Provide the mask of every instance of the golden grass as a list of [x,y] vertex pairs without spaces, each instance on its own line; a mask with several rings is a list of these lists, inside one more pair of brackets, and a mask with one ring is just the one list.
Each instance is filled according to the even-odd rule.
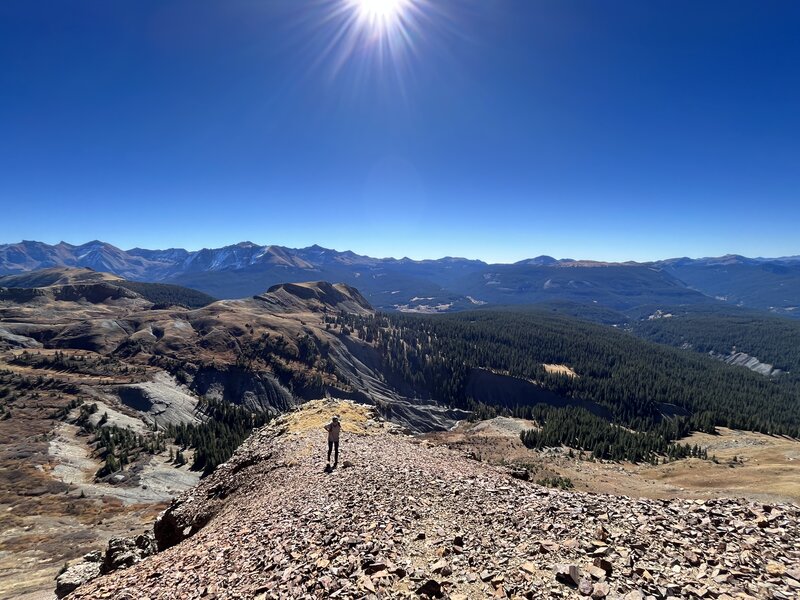
[[562,374],[567,375],[571,377],[577,377],[577,373],[572,369],[566,365],[558,364],[542,364],[546,372],[552,374]]
[[344,400],[325,399],[310,401],[302,405],[300,409],[282,417],[290,432],[302,432],[312,430],[323,430],[324,425],[330,421],[333,415],[339,415],[343,431],[350,433],[362,434],[377,433],[379,429],[375,424],[370,422],[375,416],[371,407]]
[[462,452],[473,451],[487,462],[524,465],[534,471],[534,479],[555,474],[571,479],[577,491],[655,498],[675,498],[743,497],[755,501],[788,501],[800,503],[800,441],[751,432],[718,428],[719,435],[697,433],[678,441],[706,448],[710,457],[716,454],[717,462],[710,460],[686,459],[656,466],[623,462],[592,462],[568,457],[565,453],[547,454],[525,448],[516,433],[493,426],[479,427],[466,425],[452,431],[429,434],[423,437],[433,443],[451,446]]
[[718,491],[730,496],[740,496],[787,499],[800,503],[800,442],[782,437],[718,427],[719,435],[696,433],[685,439],[681,443],[697,444],[708,449],[709,457],[715,455],[718,462],[691,460],[673,463],[642,471],[643,476],[688,490],[701,491]]

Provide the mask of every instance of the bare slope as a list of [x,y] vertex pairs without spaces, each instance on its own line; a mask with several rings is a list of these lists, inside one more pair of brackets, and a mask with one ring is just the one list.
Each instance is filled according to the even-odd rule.
[[[626,497],[555,491],[509,477],[508,472],[392,432],[358,407],[330,402],[281,420],[253,435],[229,462],[173,504],[154,529],[162,552],[130,568],[95,580],[76,590],[70,598],[350,598],[435,597],[463,598],[624,597],[795,598],[799,584],[798,506],[751,504],[737,500],[673,501],[636,500]],[[323,469],[324,432],[318,426],[333,411],[345,413],[341,468],[329,473]]]
[[30,288],[83,283],[90,283],[124,281],[121,277],[109,273],[99,272],[86,268],[53,267],[51,268],[0,277],[0,287]]
[[270,287],[267,293],[256,297],[271,306],[281,307],[285,309],[312,309],[321,310],[327,308],[332,308],[358,314],[367,314],[374,311],[367,300],[362,296],[358,290],[345,284],[333,284],[322,281],[317,282],[297,283],[284,283]]
[[[65,561],[72,561],[90,550],[102,547],[111,538],[152,523],[159,512],[165,508],[173,493],[196,484],[199,474],[168,464],[167,452],[157,456],[144,455],[125,471],[125,484],[94,479],[103,462],[91,448],[92,438],[74,424],[79,411],[71,408],[78,399],[97,403],[100,410],[93,416],[94,425],[107,412],[109,424],[145,428],[134,412],[123,412],[125,407],[113,404],[109,395],[102,394],[102,390],[123,381],[127,383],[150,374],[123,374],[111,364],[104,364],[102,377],[85,372],[57,372],[51,369],[4,363],[13,356],[0,353],[0,600],[28,598],[27,594],[52,589],[53,579]],[[96,364],[86,353],[84,364]]]

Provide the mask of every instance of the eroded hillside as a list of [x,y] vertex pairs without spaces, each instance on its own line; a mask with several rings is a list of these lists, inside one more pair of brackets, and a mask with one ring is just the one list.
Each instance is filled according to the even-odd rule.
[[394,418],[414,429],[433,429],[453,424],[460,412],[444,410],[430,402],[423,402],[387,384],[379,371],[380,362],[374,348],[348,331],[334,316],[341,314],[364,315],[373,313],[370,305],[357,290],[347,285],[322,282],[276,285],[263,294],[250,298],[215,302],[199,308],[155,303],[103,273],[91,278],[86,270],[54,269],[26,283],[42,283],[42,287],[0,288],[0,348],[36,352],[38,348],[67,352],[86,351],[134,365],[145,365],[171,374],[198,396],[209,396],[244,405],[254,410],[279,411],[292,407],[297,401],[331,394],[394,405]]

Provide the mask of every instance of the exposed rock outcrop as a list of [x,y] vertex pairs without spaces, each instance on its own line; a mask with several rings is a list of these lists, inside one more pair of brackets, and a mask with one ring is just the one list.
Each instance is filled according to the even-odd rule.
[[42,344],[32,338],[22,335],[14,334],[3,328],[0,328],[0,348],[6,346],[10,348],[22,348],[26,349],[41,348]]
[[84,556],[82,561],[68,568],[56,578],[56,591],[57,598],[63,598],[81,586],[103,574],[131,567],[157,551],[154,535],[151,531],[134,537],[113,538],[109,542],[105,552],[95,551],[89,553]]
[[780,369],[775,367],[771,364],[762,362],[757,358],[743,352],[732,352],[728,355],[712,352],[709,355],[731,365],[744,367],[763,375],[770,377],[777,376],[784,372]]
[[162,424],[175,424],[193,422],[199,420],[195,411],[198,402],[198,398],[190,394],[176,382],[174,378],[163,372],[155,375],[152,381],[118,386],[116,390],[123,404],[140,412],[150,421]]
[[298,401],[288,389],[280,383],[276,377],[267,372],[251,372],[232,366],[224,368],[217,368],[207,367],[201,368],[195,376],[191,388],[199,397],[210,397],[241,405],[253,411],[283,412],[294,408]]
[[155,538],[153,532],[148,532],[134,537],[116,538],[110,540],[104,556],[101,571],[104,573],[109,573],[121,569],[130,567],[136,564],[145,558],[155,553],[157,549]]
[[62,598],[75,590],[82,585],[99,576],[101,572],[101,563],[96,560],[85,560],[67,569],[57,577],[55,593],[58,598]]

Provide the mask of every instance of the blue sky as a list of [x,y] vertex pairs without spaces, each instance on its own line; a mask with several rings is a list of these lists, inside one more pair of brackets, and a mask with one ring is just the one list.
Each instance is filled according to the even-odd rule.
[[214,247],[246,240],[292,246],[321,245],[377,256],[440,257],[448,254],[506,262],[537,255],[614,260],[735,254],[773,256],[800,252],[800,3],[760,1],[415,0],[405,20],[407,44],[355,24],[348,39],[333,36],[348,16],[347,0],[3,1],[0,5],[0,243],[31,239],[81,243],[97,237],[123,247]]

